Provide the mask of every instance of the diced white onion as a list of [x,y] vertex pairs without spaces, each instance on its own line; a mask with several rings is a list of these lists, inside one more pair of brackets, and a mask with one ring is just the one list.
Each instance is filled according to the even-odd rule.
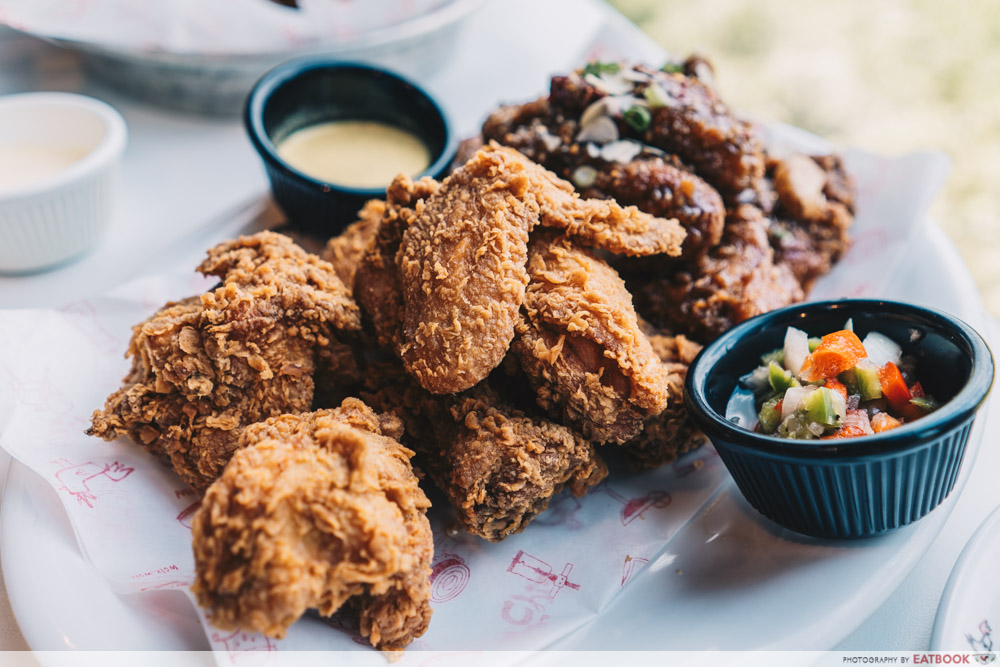
[[793,413],[800,407],[802,402],[806,395],[817,389],[815,386],[807,386],[805,387],[790,387],[785,393],[782,402],[782,421]]
[[590,73],[584,75],[585,81],[599,90],[610,95],[618,95],[627,93],[631,91],[633,87],[632,83],[628,81],[622,76],[620,72],[614,73],[605,73],[600,76]]
[[561,139],[547,131],[544,131],[540,137],[542,142],[545,146],[546,150],[551,153],[556,151],[561,146]]
[[817,436],[821,436],[825,429],[825,425],[810,421],[806,423],[806,429],[814,435]]
[[630,68],[625,68],[621,73],[623,78],[629,81],[638,82],[645,82],[651,79],[649,74]]
[[851,426],[855,426],[860,428],[868,435],[874,434],[866,410],[849,410],[844,418],[842,424],[844,427]]
[[849,331],[854,332],[853,319],[854,318],[847,318],[849,319],[845,322],[844,329],[845,330]]
[[593,185],[596,179],[597,173],[596,169],[594,167],[587,165],[581,165],[572,173],[572,180],[575,185],[580,188],[587,188]]
[[789,327],[786,332],[784,343],[784,367],[797,376],[800,372],[805,359],[809,352],[808,336],[805,332],[794,327]]
[[594,120],[587,124],[582,126],[576,137],[576,141],[581,142],[592,142],[600,144],[616,141],[620,138],[619,131],[616,124],[608,116],[599,116]]
[[901,347],[888,337],[878,332],[870,332],[865,338],[862,343],[868,355],[868,357],[876,366],[880,367],[884,366],[888,361],[898,365],[900,361],[902,353]]
[[755,370],[741,377],[740,380],[741,385],[754,391],[762,390],[769,387],[769,367],[761,365],[757,367]]
[[613,115],[609,111],[610,97],[602,97],[588,106],[581,115],[579,121],[581,127],[587,126],[601,116]]
[[627,140],[619,140],[606,143],[601,150],[601,158],[609,162],[616,162],[624,164],[629,162],[642,152],[642,145],[638,142]]

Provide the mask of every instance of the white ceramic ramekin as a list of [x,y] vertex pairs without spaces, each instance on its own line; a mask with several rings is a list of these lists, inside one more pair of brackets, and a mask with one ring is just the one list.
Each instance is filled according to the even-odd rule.
[[0,96],[0,151],[12,146],[39,146],[74,149],[86,153],[83,157],[67,167],[41,180],[10,189],[0,184],[0,272],[12,273],[33,271],[56,266],[80,255],[93,246],[110,221],[115,201],[119,169],[127,138],[126,122],[114,108],[93,98],[67,93],[44,92]]

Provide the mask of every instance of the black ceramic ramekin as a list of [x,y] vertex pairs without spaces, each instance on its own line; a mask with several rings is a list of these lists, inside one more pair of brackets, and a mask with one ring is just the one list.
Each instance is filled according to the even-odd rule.
[[355,218],[355,214],[368,199],[385,197],[385,188],[355,188],[317,180],[291,167],[277,155],[277,144],[296,130],[319,123],[336,120],[366,120],[387,123],[411,132],[425,143],[432,156],[432,164],[416,177],[444,175],[453,157],[457,142],[446,114],[433,98],[418,86],[395,74],[375,67],[326,59],[308,58],[285,63],[265,74],[254,87],[247,100],[244,121],[252,143],[264,162],[274,198],[293,224],[304,231],[325,237],[334,235]]
[[[796,532],[823,538],[867,537],[889,532],[919,519],[941,503],[955,485],[972,424],[992,385],[994,367],[991,353],[981,336],[965,323],[942,312],[896,302],[873,300],[843,300],[795,305],[747,320],[706,347],[690,367],[686,381],[686,403],[691,415],[711,441],[748,502],[769,519]],[[915,422],[875,435],[835,440],[790,440],[751,431],[725,420],[726,405],[741,376],[757,367],[761,355],[782,346],[787,326],[793,326],[817,337],[843,328],[849,317],[860,338],[874,330],[890,337],[916,359],[918,377],[926,391],[944,402],[940,408]]]

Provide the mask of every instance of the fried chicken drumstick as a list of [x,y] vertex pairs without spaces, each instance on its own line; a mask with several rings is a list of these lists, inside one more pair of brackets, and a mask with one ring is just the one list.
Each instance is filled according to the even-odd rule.
[[434,544],[426,512],[430,505],[408,462],[413,453],[395,441],[403,430],[397,417],[377,415],[358,399],[347,399],[339,408],[298,415],[282,415],[248,427],[241,436],[241,446],[221,476],[209,488],[192,522],[196,577],[192,590],[214,625],[222,629],[242,629],[279,637],[310,607],[330,616],[350,599],[359,609],[361,632],[376,648],[400,649],[425,632],[431,616],[429,576]]
[[127,355],[134,361],[123,387],[109,397],[103,410],[95,411],[88,433],[109,440],[125,435],[169,462],[180,478],[197,490],[204,490],[220,473],[237,446],[238,435],[245,426],[274,415],[310,410],[317,350],[328,345],[336,332],[360,329],[359,310],[330,264],[304,251],[283,235],[267,232],[217,245],[198,269],[204,274],[218,276],[223,283],[211,292],[168,305],[134,328]]

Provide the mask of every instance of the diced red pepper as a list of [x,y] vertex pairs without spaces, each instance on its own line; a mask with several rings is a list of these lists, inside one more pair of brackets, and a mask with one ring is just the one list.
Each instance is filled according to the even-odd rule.
[[780,414],[781,414],[783,402],[783,398],[777,402],[774,409]]
[[881,433],[888,430],[902,426],[902,422],[885,412],[878,412],[871,420],[872,429],[877,433]]
[[864,429],[856,425],[851,424],[845,426],[831,434],[820,438],[824,440],[831,439],[843,439],[864,436],[869,434]]
[[910,388],[910,393],[912,398],[923,397],[925,396],[925,393],[920,382],[916,381]]
[[909,401],[911,397],[910,391],[905,382],[897,366],[891,362],[887,362],[878,372],[882,392],[889,402],[890,406],[897,411],[902,411],[904,406],[909,405]]
[[826,381],[824,386],[841,394],[845,400],[847,400],[848,392],[846,386],[836,378],[828,378]]
[[866,357],[867,353],[861,341],[854,332],[847,330],[842,330],[824,336],[819,346],[805,358],[801,372],[802,377],[807,381],[811,382],[826,378],[832,378],[854,367],[860,359]]
[[914,421],[921,418],[927,414],[923,409],[911,403],[907,402],[906,404],[900,407],[898,411],[907,423]]
[[839,439],[857,437],[868,435],[873,435],[873,431],[866,412],[862,410],[854,410],[848,409],[841,429],[820,439]]

